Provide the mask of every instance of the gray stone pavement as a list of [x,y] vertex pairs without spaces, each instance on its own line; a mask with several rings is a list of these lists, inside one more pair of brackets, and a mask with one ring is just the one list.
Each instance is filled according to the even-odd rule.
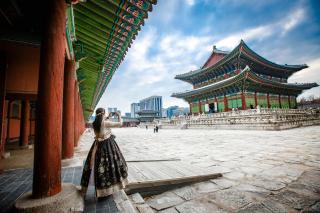
[[[28,191],[32,190],[32,181],[33,169],[15,169],[17,170],[6,171],[5,173],[0,175],[0,212],[14,212],[13,208],[12,208],[15,201],[19,196]],[[114,201],[111,196],[101,200],[96,200],[93,187],[89,187],[85,201],[85,207],[84,211],[90,213],[98,213],[102,212],[107,213],[113,213],[118,212],[116,205]],[[65,183],[72,183],[76,185],[80,185],[80,180],[82,172],[82,167],[71,167],[67,168],[62,168],[62,181]]]
[[281,131],[207,130],[160,130],[158,134],[154,134],[152,130],[148,130],[136,128],[124,129],[113,129],[116,139],[124,155],[127,160],[141,160],[179,158],[184,162],[203,168],[210,168],[223,173],[223,178],[195,184],[148,198],[147,203],[155,210],[161,212],[294,212],[320,212],[320,130],[319,126],[308,127]]

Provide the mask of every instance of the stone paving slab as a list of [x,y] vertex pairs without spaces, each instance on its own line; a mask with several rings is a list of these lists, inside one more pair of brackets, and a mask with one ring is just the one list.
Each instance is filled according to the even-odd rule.
[[[28,191],[32,190],[32,181],[33,169],[17,169],[8,171],[0,175],[0,208],[2,213],[11,212],[12,207],[15,201],[19,196]],[[91,213],[95,212],[99,212],[110,213],[118,212],[117,208],[113,200],[110,196],[105,199],[99,200],[99,201],[95,198],[94,189],[93,187],[89,187],[87,195],[85,201],[85,212]],[[72,183],[76,185],[80,185],[80,180],[82,172],[82,167],[71,167],[69,168],[62,168],[62,174],[63,182],[68,183]]]

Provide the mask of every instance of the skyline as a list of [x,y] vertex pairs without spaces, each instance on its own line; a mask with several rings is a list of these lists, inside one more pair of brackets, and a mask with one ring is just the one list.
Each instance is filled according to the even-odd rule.
[[[137,102],[142,99],[154,95],[159,95],[163,97],[163,108],[175,105],[187,107],[187,103],[182,100],[170,97],[173,92],[179,92],[193,88],[190,84],[174,79],[174,75],[183,73],[200,68],[208,58],[214,45],[219,49],[230,51],[243,39],[254,51],[269,60],[281,64],[306,64],[310,67],[295,74],[289,78],[289,82],[310,83],[320,81],[319,71],[320,67],[320,17],[316,11],[320,6],[318,1],[270,1],[266,2],[258,1],[236,1],[232,0],[220,1],[213,1],[203,0],[199,1],[185,0],[173,0],[169,1],[159,1],[126,56],[123,62],[115,73],[111,81],[97,106],[98,107],[117,107],[123,112],[129,112],[131,103]],[[299,96],[306,97],[310,95],[320,96],[320,87],[316,87]]]

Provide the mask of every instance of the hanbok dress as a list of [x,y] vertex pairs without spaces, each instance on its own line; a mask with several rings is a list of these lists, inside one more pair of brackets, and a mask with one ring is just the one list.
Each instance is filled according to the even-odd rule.
[[110,127],[119,126],[120,122],[112,122],[108,120],[102,120],[100,132],[95,132],[95,140],[89,152],[85,162],[81,179],[81,190],[84,195],[87,191],[91,175],[93,175],[94,183],[95,187],[96,197],[104,197],[109,195],[124,188],[127,183],[128,170],[126,162],[115,140],[115,136],[111,132]]

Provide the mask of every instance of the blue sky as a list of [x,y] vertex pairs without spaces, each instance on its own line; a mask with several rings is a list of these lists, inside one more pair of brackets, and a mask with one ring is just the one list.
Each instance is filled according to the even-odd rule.
[[[97,107],[118,107],[123,114],[130,111],[130,104],[152,95],[159,95],[163,96],[164,107],[175,105],[188,106],[183,100],[169,97],[172,93],[187,90],[192,88],[190,84],[174,79],[174,75],[200,68],[211,53],[213,45],[222,50],[232,50],[242,39],[257,53],[274,62],[282,64],[308,64],[309,68],[295,74],[289,78],[289,82],[316,82],[320,85],[320,1],[315,0],[196,0],[158,0],[158,4],[153,9],[132,46],[129,50],[124,61],[114,75]],[[311,95],[320,96],[320,86],[307,91],[300,95],[307,97]]]

